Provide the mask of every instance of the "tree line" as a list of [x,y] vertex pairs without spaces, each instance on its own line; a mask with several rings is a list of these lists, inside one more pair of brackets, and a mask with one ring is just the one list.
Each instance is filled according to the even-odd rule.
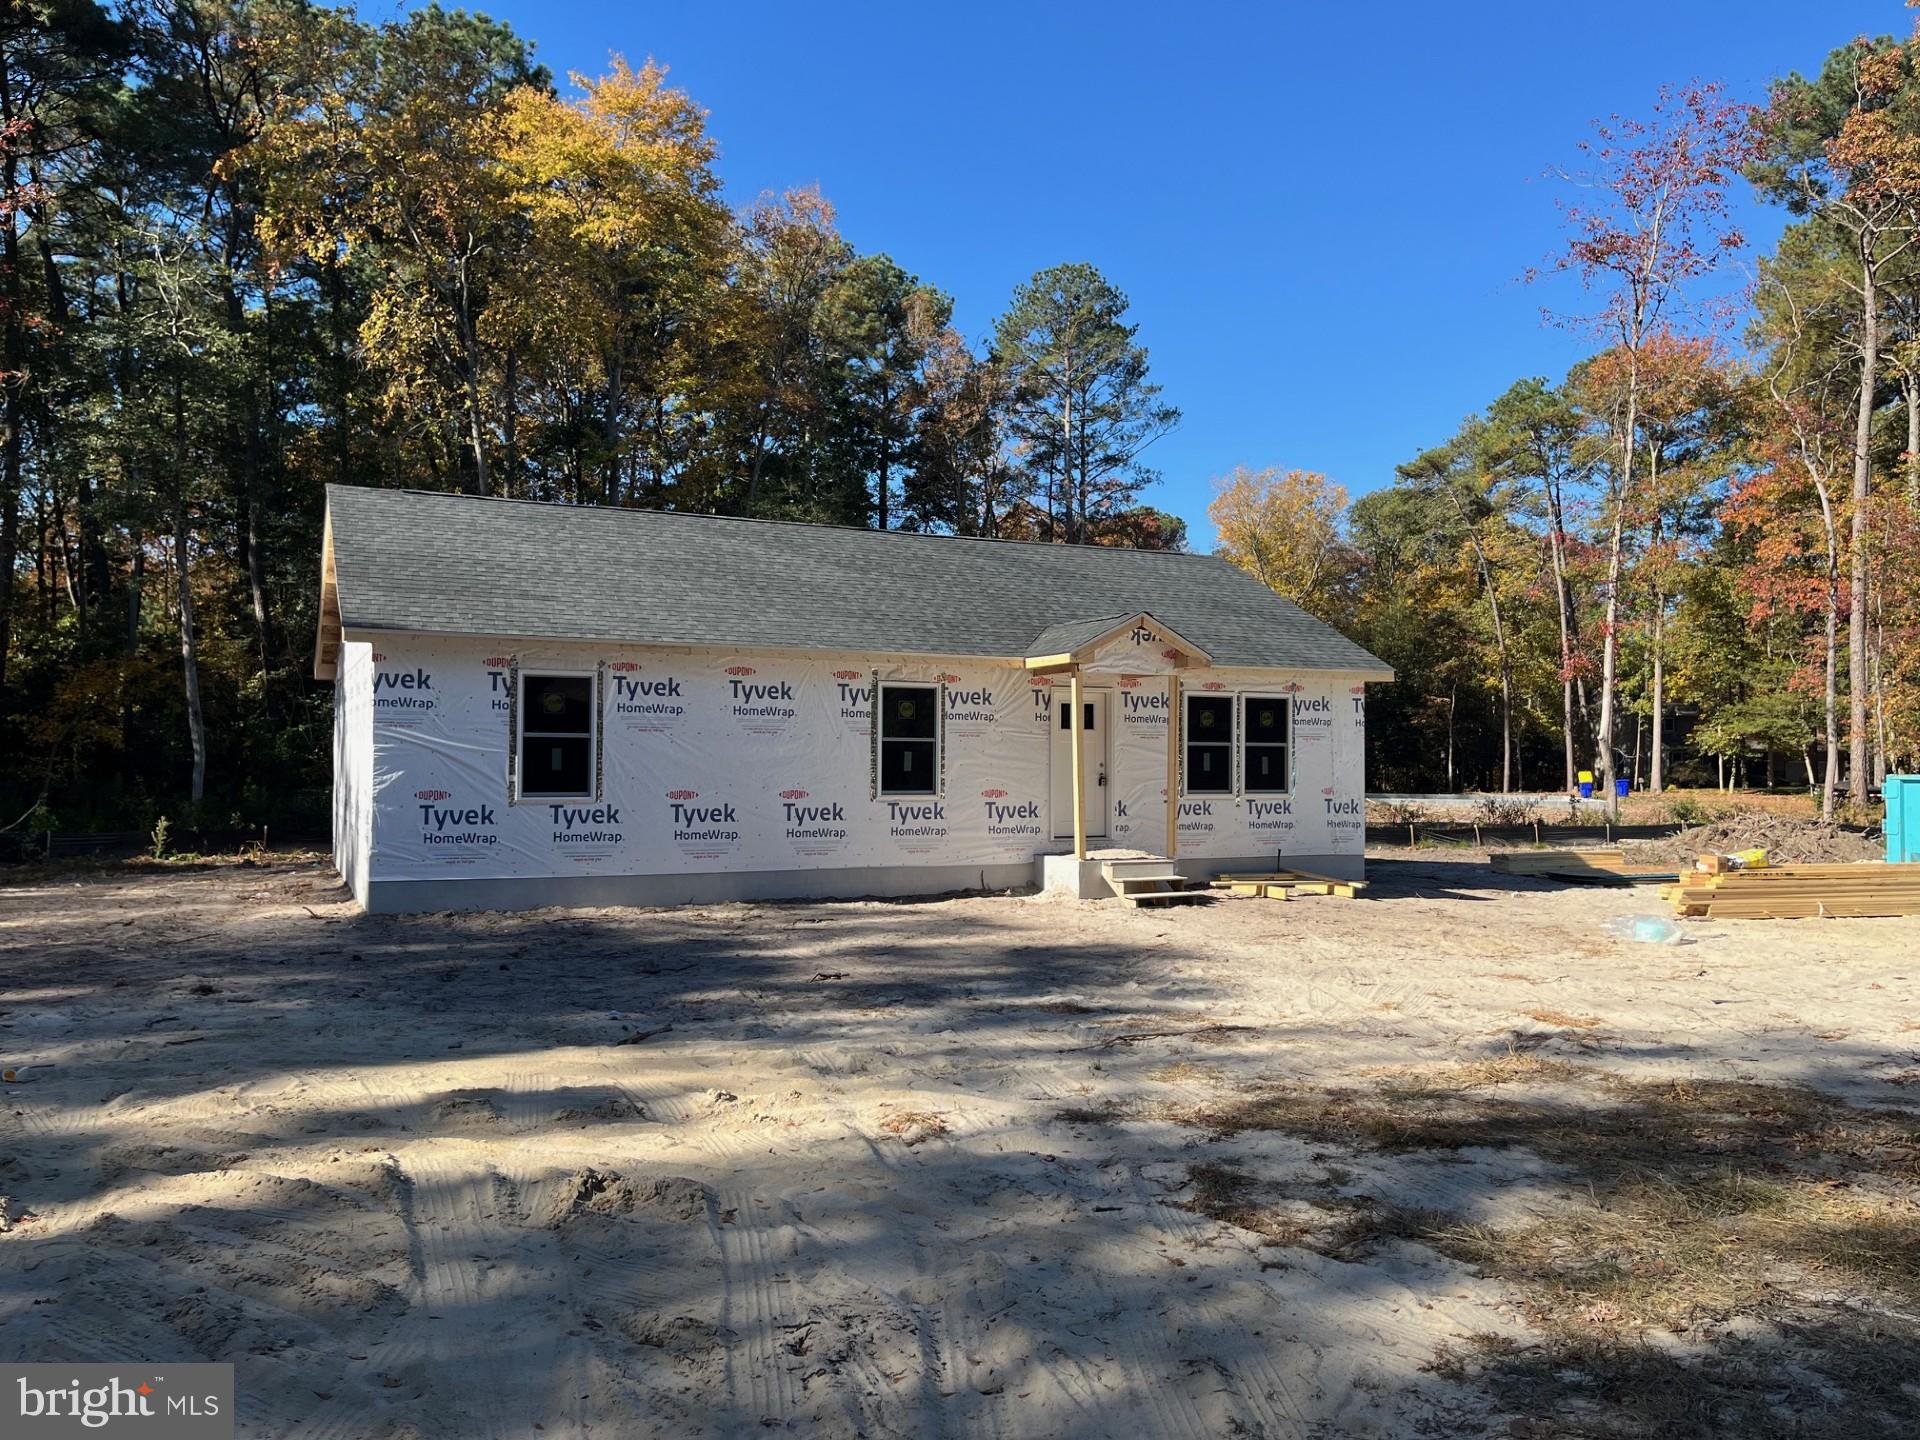
[[[429,7],[380,23],[295,0],[23,0],[0,16],[0,833],[175,823],[324,824],[331,696],[305,677],[324,483],[333,481],[1074,543],[1184,548],[1184,522],[1142,502],[1154,443],[1177,424],[1120,292],[1089,263],[1061,264],[1019,286],[984,339],[963,335],[939,286],[846,242],[824,195],[805,189],[729,205],[704,111],[653,62],[556,82],[520,35],[480,15]],[[1566,157],[1562,247],[1530,272],[1555,319],[1591,337],[1592,353],[1563,376],[1521,378],[1357,499],[1316,471],[1243,468],[1219,480],[1211,511],[1223,555],[1356,637],[1399,673],[1372,696],[1368,783],[1385,790],[1570,788],[1581,770],[1641,785],[1795,783],[1817,789],[1830,813],[1920,752],[1920,197],[1920,40],[1856,39],[1751,103],[1704,83],[1665,91],[1647,114],[1607,120]],[[1733,219],[1743,192],[1780,206],[1788,223],[1770,254],[1753,255]]]
[[330,696],[305,678],[324,487],[330,481],[1075,543],[1182,548],[1184,522],[1141,503],[1151,445],[1180,420],[1154,383],[1124,295],[1090,264],[1059,264],[1018,287],[984,343],[959,333],[949,296],[882,254],[862,254],[840,234],[831,202],[807,188],[727,205],[705,112],[652,61],[558,84],[522,37],[486,16],[428,6],[383,23],[293,0],[22,0],[0,15],[0,750],[0,827],[81,829],[150,823],[160,812],[204,824],[324,824]]
[[[1711,83],[1668,89],[1646,116],[1601,122],[1565,170],[1564,248],[1529,274],[1580,297],[1556,316],[1593,336],[1595,351],[1562,378],[1523,377],[1358,501],[1315,471],[1239,471],[1222,482],[1211,509],[1225,554],[1366,643],[1399,672],[1369,705],[1369,785],[1377,790],[1572,789],[1580,772],[1659,791],[1671,785],[1796,785],[1817,791],[1827,816],[1920,761],[1920,386],[1920,39],[1862,38],[1836,48],[1814,75],[1787,74],[1760,103],[1739,102]],[[1732,216],[1741,187],[1785,211],[1784,234],[1769,254],[1752,255]]]

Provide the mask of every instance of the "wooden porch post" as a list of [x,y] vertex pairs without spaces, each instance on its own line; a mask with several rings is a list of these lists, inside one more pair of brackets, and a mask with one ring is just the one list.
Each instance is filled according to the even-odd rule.
[[1075,858],[1083,861],[1087,854],[1087,841],[1084,815],[1083,724],[1081,675],[1077,666],[1070,674],[1070,734]]
[[1171,674],[1169,678],[1169,694],[1166,805],[1166,833],[1165,854],[1170,859],[1176,855],[1179,763],[1179,752],[1181,728],[1181,687],[1179,674]]

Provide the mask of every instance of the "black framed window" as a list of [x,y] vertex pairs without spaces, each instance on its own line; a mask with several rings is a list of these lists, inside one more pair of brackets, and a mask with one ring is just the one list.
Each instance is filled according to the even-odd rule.
[[1242,786],[1246,793],[1286,792],[1290,789],[1289,757],[1291,704],[1285,697],[1246,696],[1242,698],[1240,741],[1242,748]]
[[937,792],[939,783],[939,686],[890,684],[878,686],[881,795],[929,795]]
[[521,672],[518,708],[517,773],[520,798],[562,799],[594,799],[596,790],[595,741],[597,717],[596,680],[593,674]]
[[1186,697],[1185,724],[1185,791],[1189,794],[1220,794],[1232,792],[1233,706],[1231,698],[1223,695],[1193,694]]

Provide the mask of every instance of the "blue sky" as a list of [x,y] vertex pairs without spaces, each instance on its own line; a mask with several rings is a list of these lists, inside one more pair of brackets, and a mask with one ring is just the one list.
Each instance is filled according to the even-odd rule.
[[[1190,3],[747,4],[702,0],[651,6],[508,0],[482,7],[532,38],[554,72],[601,70],[608,52],[657,57],[708,111],[731,199],[816,182],[837,206],[844,234],[953,294],[962,330],[984,337],[1015,284],[1054,262],[1090,260],[1128,293],[1157,378],[1186,419],[1151,455],[1165,479],[1148,498],[1189,519],[1196,549],[1211,547],[1204,515],[1213,477],[1239,463],[1324,469],[1356,494],[1391,481],[1395,464],[1448,437],[1459,420],[1525,374],[1559,376],[1584,350],[1581,337],[1542,325],[1541,308],[1579,309],[1571,282],[1529,287],[1517,278],[1556,245],[1555,187],[1540,172],[1565,162],[1595,116],[1645,112],[1661,83],[1713,78],[1756,100],[1775,74],[1816,68],[1829,50],[1860,33],[1906,33],[1913,16],[1898,0],[1616,0],[1605,7],[1556,3],[1358,4],[1310,0],[1251,7]],[[1748,235],[1765,244],[1778,230],[1778,217],[1755,209]]]

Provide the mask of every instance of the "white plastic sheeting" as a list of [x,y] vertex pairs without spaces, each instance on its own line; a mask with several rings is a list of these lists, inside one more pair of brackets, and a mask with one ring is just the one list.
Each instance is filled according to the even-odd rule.
[[[1067,679],[1032,676],[1019,666],[975,661],[909,663],[858,655],[594,648],[381,635],[367,653],[368,718],[349,701],[346,725],[372,729],[371,879],[451,879],[1011,863],[1059,849],[1049,811],[1050,731]],[[1185,669],[1182,685],[1286,696],[1294,711],[1294,789],[1291,797],[1195,797],[1180,801],[1179,852],[1184,857],[1357,853],[1361,850],[1363,695],[1357,677]],[[1083,683],[1110,692],[1110,829],[1105,843],[1158,852],[1165,847],[1169,662],[1150,635],[1120,636],[1093,661]],[[513,802],[508,765],[515,671],[581,671],[598,676],[600,731],[597,792],[591,799]],[[874,684],[893,680],[941,686],[941,789],[936,796],[877,795],[871,734]]]
[[340,646],[335,682],[333,827],[334,865],[358,900],[365,904],[371,857],[374,771],[373,754],[372,692],[374,680],[372,647],[365,643],[351,643]]

